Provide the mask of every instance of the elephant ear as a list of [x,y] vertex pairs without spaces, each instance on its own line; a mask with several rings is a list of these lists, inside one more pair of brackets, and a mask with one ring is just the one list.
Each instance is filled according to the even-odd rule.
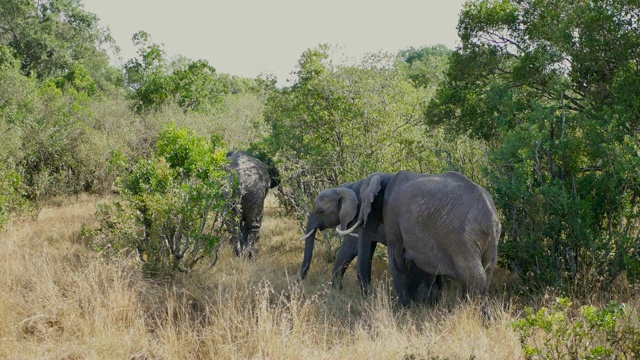
[[359,218],[362,222],[363,226],[365,225],[368,216],[372,209],[372,205],[375,198],[381,188],[382,176],[379,174],[372,174],[367,178],[365,182],[362,186],[360,190],[361,200],[362,201],[361,206]]
[[339,196],[338,203],[339,201],[339,218],[341,229],[346,230],[348,227],[348,225],[356,216],[358,208],[358,202],[357,197],[355,192],[350,189],[344,188],[335,189]]

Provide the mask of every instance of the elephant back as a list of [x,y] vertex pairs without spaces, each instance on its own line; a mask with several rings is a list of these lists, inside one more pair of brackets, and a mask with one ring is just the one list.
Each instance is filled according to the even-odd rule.
[[266,191],[270,188],[271,180],[267,167],[259,160],[243,151],[232,151],[227,154],[227,157],[230,161],[229,168],[231,171],[231,176],[237,176],[239,181],[241,196],[252,191],[258,191],[266,193]]

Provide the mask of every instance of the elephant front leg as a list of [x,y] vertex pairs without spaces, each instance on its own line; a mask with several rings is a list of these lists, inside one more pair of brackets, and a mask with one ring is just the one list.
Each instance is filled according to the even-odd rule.
[[409,270],[406,262],[404,258],[404,249],[402,245],[388,245],[388,259],[394,286],[400,305],[407,306],[410,304],[410,299],[408,289],[408,278]]
[[344,236],[342,244],[338,252],[337,257],[332,273],[332,286],[338,289],[342,289],[342,280],[344,276],[345,272],[349,265],[356,256],[357,254],[357,247],[358,243],[355,237],[348,235]]
[[358,236],[358,249],[357,254],[358,258],[357,262],[358,272],[358,279],[361,285],[362,290],[365,295],[370,294],[371,282],[372,259],[377,243],[371,241],[367,233],[364,229],[360,229]]

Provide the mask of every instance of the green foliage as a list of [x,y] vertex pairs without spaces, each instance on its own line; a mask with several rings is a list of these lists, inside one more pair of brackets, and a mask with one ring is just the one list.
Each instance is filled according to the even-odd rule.
[[640,186],[637,169],[640,164],[640,143],[636,142],[640,115],[640,73],[637,62],[640,51],[640,31],[636,25],[640,11],[637,4],[615,0],[599,2],[546,0],[533,2],[487,0],[466,3],[457,28],[463,44],[452,54],[445,82],[427,108],[426,115],[431,125],[444,125],[450,134],[467,134],[490,143],[488,175],[498,208],[502,210],[506,237],[500,246],[501,262],[534,283],[561,285],[590,292],[596,287],[607,287],[623,272],[635,280],[639,274],[637,244],[640,234],[639,212]]
[[19,69],[20,63],[16,57],[15,52],[12,48],[3,44],[0,44],[0,69]]
[[97,181],[102,154],[93,149],[89,152],[86,147],[96,143],[93,116],[90,109],[93,100],[113,91],[119,82],[118,71],[109,66],[107,54],[102,47],[113,44],[107,31],[99,28],[96,16],[83,10],[78,0],[37,1],[25,0],[7,0],[0,8],[0,126],[1,136],[0,160],[3,164],[2,173],[14,180],[14,173],[21,181],[6,180],[19,185],[20,189],[11,190],[15,201],[17,196],[30,200],[38,207],[43,206],[43,200],[57,195],[76,193],[93,189]]
[[398,57],[404,62],[401,66],[402,70],[406,73],[408,78],[417,86],[422,88],[429,89],[430,93],[434,92],[438,85],[444,80],[449,57],[452,51],[443,45],[435,45],[437,46],[418,48],[419,49],[411,48],[405,49],[399,52]]
[[624,304],[617,304],[613,302],[599,309],[591,305],[585,305],[578,308],[567,298],[558,298],[555,305],[549,309],[544,307],[535,312],[532,308],[525,308],[525,317],[515,321],[512,325],[519,335],[521,344],[527,359],[611,359],[636,359],[640,354],[640,325],[638,315],[632,311],[628,311]]
[[70,88],[64,92],[59,89],[56,81],[50,80],[39,84],[36,80],[23,76],[17,68],[3,67],[0,71],[0,78],[4,86],[0,90],[0,125],[3,146],[0,150],[0,158],[5,164],[7,171],[18,173],[22,179],[21,185],[24,189],[20,193],[37,202],[53,195],[75,193],[91,188],[92,169],[88,168],[87,159],[81,157],[78,151],[88,141],[83,123],[87,123],[91,115],[89,108],[89,98],[86,93]]
[[[97,210],[102,226],[94,243],[97,248],[118,250],[135,248],[146,262],[148,271],[161,274],[177,270],[188,271],[204,258],[217,259],[217,252],[224,227],[231,220],[235,188],[224,168],[226,163],[226,147],[214,136],[210,141],[191,132],[171,125],[160,133],[155,157],[147,160],[141,159],[126,174],[119,178],[117,186],[121,198],[110,205],[103,206]],[[114,161],[118,166],[127,165],[121,155],[115,154]]]
[[60,77],[55,80],[56,86],[61,89],[68,91],[73,91],[77,93],[83,93],[90,97],[95,97],[98,93],[98,87],[87,69],[80,64],[74,64],[68,72],[64,76]]
[[304,51],[298,63],[297,80],[291,87],[271,90],[265,107],[265,121],[271,130],[264,146],[277,162],[281,177],[280,200],[289,211],[303,218],[318,191],[362,178],[374,172],[393,172],[403,169],[427,172],[437,172],[450,168],[441,144],[442,134],[437,128],[428,132],[422,121],[420,106],[427,98],[426,90],[413,86],[401,69],[396,57],[383,54],[370,54],[357,65],[334,65],[328,45]]
[[37,90],[37,107],[34,113],[27,117],[22,124],[17,124],[21,129],[22,148],[25,153],[16,162],[22,171],[29,195],[32,200],[38,200],[54,195],[68,193],[76,193],[87,189],[85,174],[81,171],[82,165],[76,151],[83,141],[83,126],[81,120],[91,116],[88,107],[88,98],[85,94],[73,92],[69,94],[65,94],[55,86],[55,82],[50,81],[42,84]]
[[7,167],[8,166],[0,162],[0,231],[9,220],[12,213],[26,206],[26,202],[21,192],[22,192],[21,176],[14,170]]
[[23,0],[6,0],[0,8],[0,43],[13,49],[15,56],[19,60],[22,73],[27,76],[35,76],[42,80],[47,78],[61,76],[76,64],[80,63],[91,72],[91,77],[95,79],[105,88],[110,83],[117,82],[117,77],[113,71],[109,71],[108,57],[103,48],[114,44],[108,31],[99,27],[97,16],[84,10],[79,0],[49,0],[45,1]]
[[172,102],[176,102],[184,111],[192,110],[199,111],[212,111],[218,108],[222,103],[223,95],[229,92],[229,87],[233,83],[227,79],[220,79],[215,70],[206,60],[200,60],[192,61],[185,58],[179,58],[170,65],[165,58],[165,53],[161,46],[151,42],[151,36],[147,33],[142,31],[135,34],[133,38],[134,44],[138,46],[138,58],[130,59],[125,66],[126,85],[135,91],[132,95],[135,111],[139,113],[146,113],[160,109]]
[[215,68],[209,65],[206,60],[197,60],[189,63],[186,68],[174,71],[173,78],[176,83],[177,93],[177,101],[180,107],[186,110],[204,111],[216,109],[222,102],[222,95],[228,92],[227,83],[219,80]]

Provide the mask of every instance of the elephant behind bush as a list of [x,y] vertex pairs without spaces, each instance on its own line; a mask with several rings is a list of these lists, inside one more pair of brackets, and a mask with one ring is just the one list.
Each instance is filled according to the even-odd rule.
[[272,161],[268,161],[269,167],[260,160],[243,151],[231,151],[226,155],[230,161],[229,168],[233,177],[237,177],[239,188],[239,205],[236,209],[235,221],[231,228],[233,249],[237,256],[255,257],[257,244],[263,215],[264,203],[268,190],[278,185],[277,171]]

